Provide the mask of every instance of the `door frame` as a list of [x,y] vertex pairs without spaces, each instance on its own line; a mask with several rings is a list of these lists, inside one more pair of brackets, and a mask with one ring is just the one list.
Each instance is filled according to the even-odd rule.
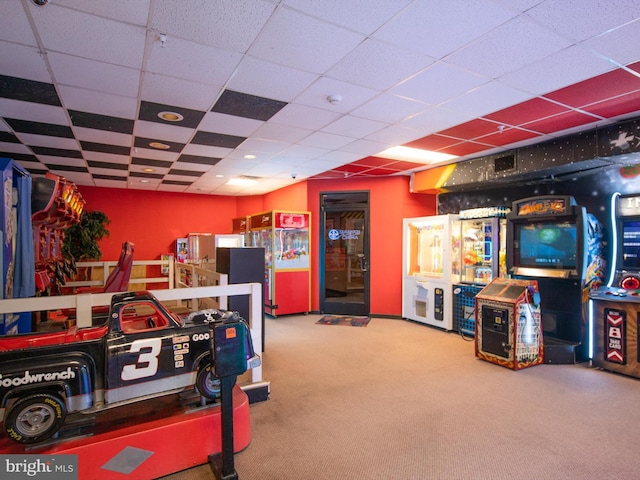
[[[319,290],[320,309],[321,313],[367,316],[370,314],[370,206],[370,191],[366,190],[356,191],[320,191],[319,196],[320,219],[319,230],[320,241],[319,246],[319,268]],[[326,295],[326,237],[325,212],[353,211],[361,209],[364,213],[364,227],[363,250],[366,267],[363,277],[364,297],[362,302],[326,302]],[[328,203],[327,200],[333,200],[337,203]]]

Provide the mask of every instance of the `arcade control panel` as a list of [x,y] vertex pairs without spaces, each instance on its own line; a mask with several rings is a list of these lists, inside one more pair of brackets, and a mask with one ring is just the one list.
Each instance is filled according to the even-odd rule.
[[601,300],[625,302],[640,303],[640,283],[636,288],[632,289],[628,288],[608,287],[601,287],[591,293],[589,298],[596,300]]

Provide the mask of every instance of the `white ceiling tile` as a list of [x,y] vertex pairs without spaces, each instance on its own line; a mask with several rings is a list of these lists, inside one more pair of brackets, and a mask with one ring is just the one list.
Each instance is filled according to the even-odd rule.
[[69,125],[69,120],[63,108],[55,106],[34,103],[3,98],[0,98],[0,110],[4,118],[11,118],[60,125]]
[[300,144],[314,146],[329,149],[337,149],[353,141],[353,138],[324,132],[316,132],[299,142]]
[[284,150],[278,154],[277,158],[283,158],[285,159],[290,158],[299,161],[305,159],[312,159],[317,158],[329,152],[331,150],[327,148],[322,148],[311,146],[307,146],[299,144],[296,144]]
[[[39,160],[43,163],[50,165],[60,165],[78,167],[86,167],[86,162],[82,159],[65,157],[61,157],[45,155],[38,155]],[[62,174],[61,175],[66,177],[68,175]]]
[[283,150],[288,146],[287,142],[274,141],[257,138],[249,138],[242,143],[236,150],[242,155],[248,153],[259,154],[257,153],[275,154]]
[[424,53],[435,58],[440,58],[497,27],[515,16],[516,13],[486,1],[450,0],[446,1],[415,1],[399,15],[372,35],[373,37],[385,40],[412,50]]
[[[120,176],[124,178],[128,177],[128,170],[121,170],[116,172],[115,173],[113,169],[105,168],[88,167],[89,172],[94,175],[107,175],[114,176],[112,175]],[[130,171],[134,171],[133,167]]]
[[2,28],[0,28],[0,40],[15,42],[25,45],[37,46],[37,42],[30,25],[22,3],[17,0],[12,2],[3,2],[2,7]]
[[149,148],[135,147],[134,151],[132,156],[140,158],[152,159],[166,161],[174,161],[178,158],[179,154],[178,153],[165,151]]
[[386,143],[375,141],[361,139],[353,142],[339,149],[346,152],[354,153],[358,153],[364,156],[370,156],[380,152],[394,145],[390,143]]
[[402,80],[418,72],[434,62],[433,58],[375,39],[369,38],[359,45],[338,63],[326,72],[327,76],[378,90],[386,90]]
[[140,79],[140,72],[134,69],[58,53],[50,52],[48,58],[54,75],[57,81],[63,84],[79,87],[104,93],[135,98],[138,94]]
[[526,65],[567,48],[571,43],[558,35],[535,23],[525,16],[521,16],[496,29],[474,42],[446,57],[446,61],[466,69],[494,79],[512,71],[518,70]]
[[288,167],[285,165],[263,162],[252,168],[247,171],[248,175],[253,176],[257,176],[259,177],[276,175],[283,172],[287,171]]
[[299,141],[312,133],[312,130],[290,126],[281,125],[273,123],[267,122],[257,130],[254,132],[254,137],[268,140],[279,141],[290,143],[295,143]]
[[288,6],[308,14],[365,34],[371,34],[408,4],[412,0],[351,0],[346,2],[342,0],[327,0],[312,2],[305,0],[285,0],[284,3]]
[[363,156],[357,153],[335,150],[322,155],[316,159],[318,161],[327,162],[333,165],[330,168],[359,160]]
[[353,111],[352,115],[383,122],[388,124],[398,122],[407,117],[416,114],[430,107],[426,104],[388,94],[381,94]]
[[145,72],[142,83],[141,99],[147,101],[166,105],[179,106],[186,108],[202,111],[209,111],[222,91],[222,86],[215,87],[210,84],[172,77],[151,72]]
[[195,129],[168,124],[138,120],[135,122],[134,131],[134,135],[138,137],[158,139],[162,139],[173,142],[182,143],[187,143],[195,132]]
[[401,145],[417,139],[423,137],[424,133],[420,130],[413,129],[395,125],[391,125],[365,137],[364,139],[396,145]]
[[91,175],[89,173],[68,171],[66,170],[58,170],[52,169],[51,172],[58,175],[63,177],[67,180],[78,185],[89,185],[93,184],[93,180]]
[[298,70],[249,56],[247,56],[241,62],[226,87],[232,90],[273,99],[288,102],[292,100],[316,80],[318,75]]
[[206,112],[197,129],[205,131],[247,137],[254,133],[260,127],[266,122],[258,120],[242,117],[214,112]]
[[183,154],[200,156],[212,158],[222,158],[229,154],[234,149],[220,147],[216,147],[204,145],[200,145],[191,143],[186,145],[182,151]]
[[[346,113],[367,101],[380,93],[379,91],[323,76],[321,77],[302,93],[295,98],[295,103],[321,108],[336,112]],[[337,104],[331,104],[327,98],[333,95],[337,95],[341,98]]]
[[434,105],[455,97],[471,89],[486,83],[491,79],[484,76],[472,73],[456,66],[440,61],[391,89],[388,93],[413,99]]
[[0,42],[0,71],[3,75],[10,76],[48,83],[52,83],[51,77],[47,69],[47,65],[39,52],[38,48],[34,46],[27,46],[4,42]]
[[148,13],[150,5],[150,0],[137,0],[133,2],[130,0],[88,1],[70,0],[54,0],[57,5],[68,7],[88,13],[128,23],[133,23],[137,25],[146,26],[148,21]]
[[388,124],[376,121],[349,115],[345,115],[321,129],[322,131],[357,138],[363,137],[372,133],[380,130]]
[[341,59],[365,38],[361,35],[347,30],[286,9],[280,9],[272,17],[249,50],[250,54],[266,60],[309,72],[323,73]]
[[[141,68],[145,44],[145,28],[122,23],[76,11],[68,8],[60,7],[52,3],[43,8],[31,8],[32,14],[45,48],[49,51],[56,51],[124,66],[135,68]],[[61,35],[62,30],[65,34]]]
[[498,79],[501,83],[537,95],[545,94],[571,84],[579,82],[606,72],[614,68],[613,64],[589,51],[581,46],[572,46],[513,72],[506,74]]
[[145,67],[147,71],[207,84],[220,86],[225,84],[239,63],[242,57],[238,53],[226,51],[213,47],[177,38],[168,38],[164,48],[157,42],[151,42]]
[[433,133],[471,120],[473,116],[459,112],[437,107],[433,107],[426,110],[401,122],[402,126],[421,130],[425,136]]
[[288,104],[271,118],[269,122],[314,130],[320,129],[326,125],[340,117],[339,113],[327,111],[327,110],[310,107],[304,105],[292,104]]
[[78,140],[122,146],[130,147],[132,143],[132,135],[120,133],[74,126],[73,129],[75,136]]
[[175,36],[237,52],[244,52],[249,48],[255,37],[262,29],[275,8],[275,4],[258,0],[225,0],[192,2],[187,8],[184,3],[173,0],[157,0],[150,23],[151,28],[159,32],[163,32],[170,36]]
[[123,182],[121,181],[112,180],[100,179],[96,179],[94,180],[95,186],[105,188],[124,188],[123,186]]
[[547,0],[527,11],[527,15],[557,32],[578,42],[607,31],[632,20],[640,18],[640,2],[633,0],[609,0],[605,1],[599,0]]
[[640,45],[640,19],[632,22],[624,26],[607,32],[599,36],[593,37],[582,43],[585,47],[591,48],[603,55],[611,61],[621,65],[626,65],[640,60],[640,53],[637,46]]
[[20,154],[26,154],[30,155],[34,153],[26,146],[22,144],[16,143],[4,142],[0,142],[0,151],[4,152]]
[[82,153],[87,161],[92,160],[90,161],[108,162],[120,164],[129,164],[130,160],[130,156],[119,155],[103,152],[98,152],[86,151]]
[[522,102],[530,99],[534,96],[496,82],[490,82],[463,95],[442,104],[444,108],[457,111],[473,117],[479,117]]
[[59,85],[59,91],[61,100],[65,107],[71,110],[93,113],[132,120],[136,118],[138,102],[135,97],[130,97],[120,96],[74,87],[63,85]]

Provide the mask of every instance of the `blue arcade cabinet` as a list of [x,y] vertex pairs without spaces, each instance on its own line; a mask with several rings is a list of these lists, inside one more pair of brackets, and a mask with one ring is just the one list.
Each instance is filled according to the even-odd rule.
[[[1,228],[0,233],[1,250],[0,261],[0,299],[21,298],[31,297],[35,295],[34,253],[32,232],[31,211],[31,179],[30,174],[13,160],[6,158],[0,158],[0,168],[2,184],[3,207],[0,213]],[[23,333],[32,331],[31,312],[0,314],[0,335]]]

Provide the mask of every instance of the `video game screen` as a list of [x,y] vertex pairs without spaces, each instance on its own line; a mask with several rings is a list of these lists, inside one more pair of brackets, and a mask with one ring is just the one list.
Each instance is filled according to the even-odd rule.
[[622,229],[622,265],[623,269],[640,270],[640,220],[636,220],[632,221],[623,222]]
[[524,267],[560,269],[576,269],[577,252],[576,223],[571,221],[558,222],[527,223],[515,225],[515,240],[519,248],[515,249],[514,262],[517,267]]

